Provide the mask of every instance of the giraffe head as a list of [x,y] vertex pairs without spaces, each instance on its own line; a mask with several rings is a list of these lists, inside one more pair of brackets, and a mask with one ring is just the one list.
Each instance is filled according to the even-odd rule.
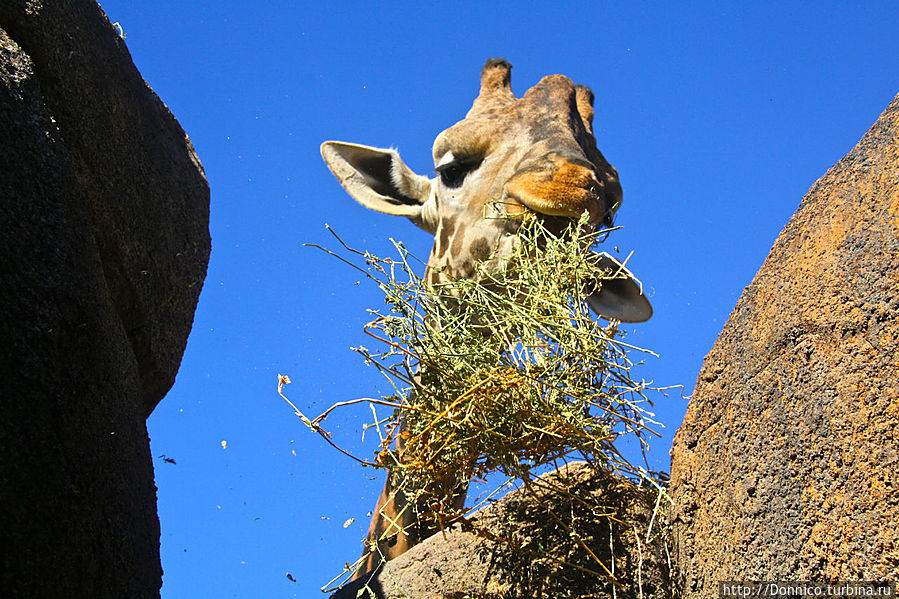
[[[590,223],[597,228],[610,225],[623,196],[617,173],[598,150],[592,129],[594,96],[590,89],[558,74],[545,77],[518,100],[510,88],[511,65],[503,59],[489,59],[482,70],[480,93],[465,118],[439,134],[433,145],[436,178],[416,174],[404,164],[396,151],[334,141],[325,142],[321,149],[324,160],[347,192],[362,205],[388,214],[406,217],[435,237],[425,277],[430,285],[446,279],[475,277],[478,267],[498,271],[518,246],[517,230],[526,211],[536,212],[553,229],[588,212]],[[633,278],[629,276],[605,281],[590,298],[590,305],[599,315],[628,322],[646,321],[652,314],[652,308]],[[621,265],[610,256],[599,253],[596,258],[615,271]]]

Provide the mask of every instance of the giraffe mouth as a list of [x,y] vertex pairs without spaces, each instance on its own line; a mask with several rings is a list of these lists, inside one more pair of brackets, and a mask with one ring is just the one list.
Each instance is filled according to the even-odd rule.
[[552,196],[529,194],[508,194],[508,202],[504,203],[508,216],[519,217],[529,211],[553,220],[566,221],[575,220],[581,217],[585,211],[589,213],[589,220],[592,225],[599,225],[603,220],[604,215],[603,204],[600,195],[579,189],[579,192],[568,192],[560,199],[559,195]]

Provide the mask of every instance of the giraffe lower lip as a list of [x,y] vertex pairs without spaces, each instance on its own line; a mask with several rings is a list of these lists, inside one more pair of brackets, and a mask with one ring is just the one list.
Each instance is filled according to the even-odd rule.
[[572,202],[563,202],[547,200],[542,198],[531,198],[527,201],[517,197],[509,197],[516,203],[533,212],[548,216],[575,218],[579,218],[585,211],[589,212],[591,222],[598,223],[602,218],[599,199],[591,192],[588,197]]
[[497,201],[494,206],[502,216],[516,218],[521,217],[528,212],[538,212],[531,208],[517,198],[510,196],[501,201]]

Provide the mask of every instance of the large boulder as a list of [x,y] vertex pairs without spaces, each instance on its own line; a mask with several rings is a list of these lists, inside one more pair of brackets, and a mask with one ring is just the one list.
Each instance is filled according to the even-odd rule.
[[378,599],[436,599],[468,597],[472,599],[593,598],[625,598],[666,599],[671,597],[663,528],[656,510],[657,492],[583,463],[574,463],[539,478],[476,513],[469,522],[429,538],[387,564],[375,576],[359,578],[334,595],[334,599],[355,599],[359,593],[366,598],[365,586]]
[[746,288],[723,331],[705,361],[686,418],[673,443],[671,483],[679,590],[684,597],[717,597],[719,580],[874,580],[899,578],[899,476],[899,156],[899,95],[857,145],[811,188],[750,286]]
[[0,265],[0,490],[0,585],[4,597],[158,597],[161,575],[155,489],[145,419],[173,383],[190,330],[209,255],[208,210],[209,192],[202,168],[182,128],[139,75],[122,40],[93,0],[20,1],[0,3]]

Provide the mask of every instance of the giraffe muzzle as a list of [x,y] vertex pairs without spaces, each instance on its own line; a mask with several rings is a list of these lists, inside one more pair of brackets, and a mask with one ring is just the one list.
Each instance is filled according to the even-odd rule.
[[505,193],[508,199],[516,201],[533,211],[544,215],[577,218],[588,210],[591,223],[598,224],[603,221],[607,210],[603,185],[596,177],[592,169],[585,166],[581,160],[575,162],[556,155],[547,155],[547,160],[551,166],[536,168],[532,167],[520,171],[506,183]]

